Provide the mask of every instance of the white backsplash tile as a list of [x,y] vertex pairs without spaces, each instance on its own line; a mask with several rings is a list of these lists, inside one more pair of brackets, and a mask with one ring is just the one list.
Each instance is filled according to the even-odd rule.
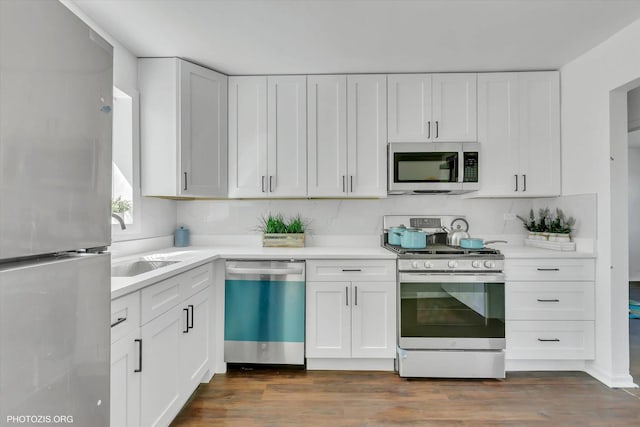
[[382,227],[382,216],[388,214],[465,215],[470,223],[470,234],[475,235],[525,235],[519,220],[504,220],[504,213],[527,214],[532,205],[532,199],[467,199],[455,196],[394,196],[384,199],[338,199],[288,200],[233,200],[177,201],[177,224],[189,227],[193,235],[210,235],[259,234],[260,216],[270,213],[281,213],[286,216],[300,215],[309,223],[309,235],[341,235],[375,236],[380,234]]

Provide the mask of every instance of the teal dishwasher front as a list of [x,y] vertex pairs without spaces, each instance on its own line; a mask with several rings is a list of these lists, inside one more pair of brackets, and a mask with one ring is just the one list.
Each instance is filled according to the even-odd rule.
[[304,365],[305,293],[305,261],[226,261],[225,297],[225,335],[224,358],[227,363]]

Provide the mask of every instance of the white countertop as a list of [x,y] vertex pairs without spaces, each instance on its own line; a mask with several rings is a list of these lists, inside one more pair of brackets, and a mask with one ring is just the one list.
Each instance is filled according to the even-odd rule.
[[386,259],[395,260],[397,255],[380,247],[325,247],[281,248],[269,248],[250,246],[231,246],[225,247],[192,246],[185,248],[178,248],[174,247],[122,257],[114,257],[112,261],[113,266],[143,258],[147,260],[174,260],[180,262],[132,277],[112,277],[111,288],[111,297],[114,299],[140,289],[154,283],[216,259],[266,259],[279,260],[302,259],[306,260],[315,259]]
[[[111,288],[111,295],[112,299],[134,292],[147,286],[195,267],[217,259],[267,259],[278,260],[301,259],[307,260],[314,259],[397,259],[395,254],[379,246],[365,247],[315,246],[299,248],[267,248],[252,245],[242,246],[192,246],[184,248],[172,247],[120,257],[114,257],[112,261],[113,265],[133,261],[138,259],[157,260],[172,260],[180,262],[132,277],[112,277]],[[596,258],[594,253],[577,251],[567,252],[510,244],[494,244],[489,246],[500,250],[504,254],[506,259],[541,258]]]

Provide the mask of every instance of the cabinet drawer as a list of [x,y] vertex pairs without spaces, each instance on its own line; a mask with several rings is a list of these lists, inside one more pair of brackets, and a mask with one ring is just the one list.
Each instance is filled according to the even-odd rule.
[[507,320],[594,320],[594,282],[507,282],[505,294],[505,311]]
[[396,260],[313,260],[307,261],[307,281],[360,281],[364,280],[369,281],[396,281]]
[[580,360],[593,359],[595,351],[594,332],[594,321],[506,321],[506,358],[511,359],[576,359]]
[[179,303],[182,299],[180,292],[180,283],[184,273],[156,283],[141,290],[141,326],[163,313],[167,311]]
[[505,274],[508,281],[520,280],[525,281],[590,281],[595,280],[595,263],[593,259],[509,259],[505,261]]
[[180,290],[181,298],[184,299],[189,297],[208,287],[211,283],[212,271],[212,264],[210,263],[195,268],[179,275],[180,281]]
[[135,292],[118,298],[111,301],[111,344],[125,336],[135,329],[139,328],[140,324],[140,292]]

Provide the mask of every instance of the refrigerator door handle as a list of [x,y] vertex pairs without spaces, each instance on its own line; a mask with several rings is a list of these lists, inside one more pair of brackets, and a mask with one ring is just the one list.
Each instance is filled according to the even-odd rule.
[[142,372],[142,339],[135,339],[134,341],[138,343],[138,368],[133,370],[137,373],[139,372]]

